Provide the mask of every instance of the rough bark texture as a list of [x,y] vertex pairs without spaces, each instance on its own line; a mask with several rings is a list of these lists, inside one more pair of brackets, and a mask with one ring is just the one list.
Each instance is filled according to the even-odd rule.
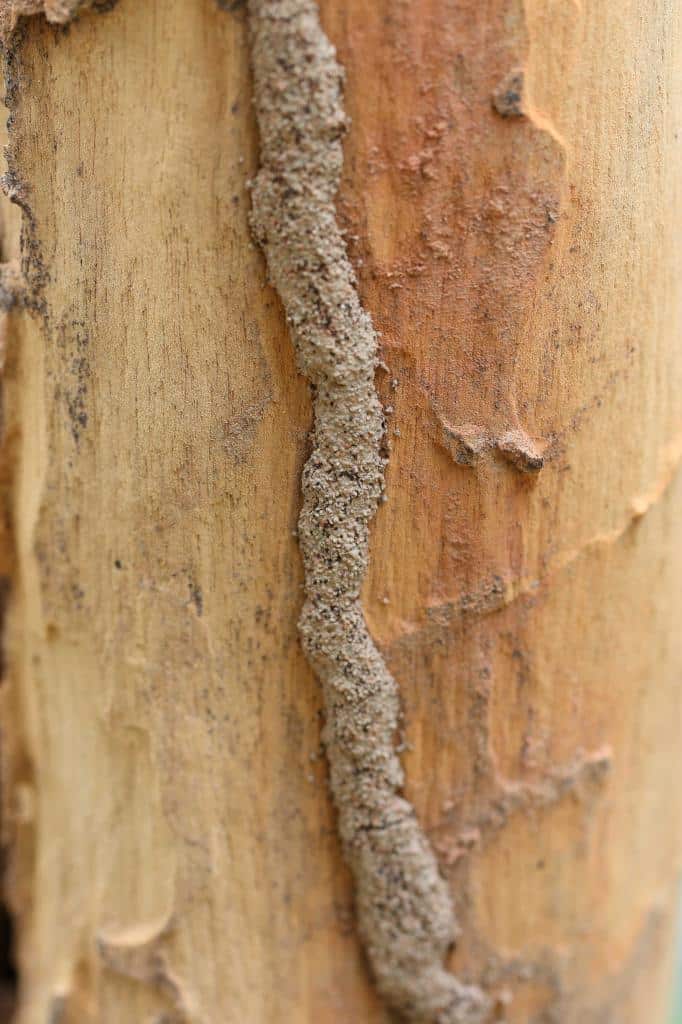
[[[462,931],[448,967],[495,998],[496,1014],[515,1024],[657,1024],[664,1021],[681,828],[669,781],[680,776],[680,522],[682,263],[682,42],[679,10],[663,0],[589,3],[451,0],[320,0],[322,24],[345,70],[344,108],[350,117],[337,218],[345,227],[362,303],[382,338],[379,388],[388,418],[387,498],[374,521],[363,604],[367,625],[402,695],[405,793],[439,858]],[[363,961],[321,746],[322,695],[297,642],[304,582],[296,529],[312,414],[307,382],[297,374],[286,318],[248,231],[249,182],[259,168],[244,7],[232,4],[122,1],[105,16],[86,15],[65,30],[28,18],[6,46],[10,124],[8,191],[23,210],[21,301],[5,323],[2,590],[8,593],[2,721],[4,822],[12,853],[7,887],[18,925],[22,986],[18,1024],[154,1022],[388,1022]],[[3,260],[19,254],[15,226],[4,210]],[[3,295],[15,287],[12,267],[3,276]]]

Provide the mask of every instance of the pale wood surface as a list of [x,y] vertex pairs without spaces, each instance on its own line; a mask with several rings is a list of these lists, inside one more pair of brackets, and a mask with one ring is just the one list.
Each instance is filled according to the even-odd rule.
[[[405,700],[408,791],[442,858],[464,926],[454,965],[511,996],[506,1018],[516,1024],[664,1024],[672,909],[680,848],[680,640],[682,364],[682,49],[680,13],[663,0],[583,3],[323,0],[322,19],[347,71],[347,170],[339,205],[366,302],[385,340],[381,394],[392,407],[388,500],[377,518],[365,604],[370,625],[395,671]],[[353,934],[352,893],[338,851],[319,742],[320,695],[296,643],[302,577],[294,530],[311,410],[279,310],[247,231],[247,180],[257,166],[243,11],[220,12],[212,2],[121,3],[60,33],[32,19],[20,53],[21,77],[13,145],[45,267],[44,316],[12,313],[3,394],[14,551],[2,557],[13,586],[7,630],[8,679],[3,692],[4,795],[14,853],[10,887],[20,923],[23,994],[19,1024],[184,1021],[261,1024],[383,1022]],[[510,74],[523,66],[522,116],[501,117]],[[500,447],[513,447],[545,457],[539,474],[519,468]]]

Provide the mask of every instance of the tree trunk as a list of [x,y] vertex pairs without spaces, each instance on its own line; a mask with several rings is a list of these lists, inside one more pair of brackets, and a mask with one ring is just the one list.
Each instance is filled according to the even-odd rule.
[[[421,1024],[489,1019],[522,1024],[665,1024],[682,830],[675,783],[682,769],[680,686],[682,382],[682,10],[666,0],[490,0],[320,0],[321,29],[311,0],[38,3],[1,0],[9,125],[2,232],[4,326],[2,594],[6,596],[2,744],[7,899],[14,917],[19,988],[16,1024],[342,1024],[387,1024],[396,1009]],[[357,762],[353,736],[367,735],[362,690],[343,706],[327,669],[342,656],[314,653],[327,621],[318,568],[333,549],[310,538],[319,503],[310,488],[331,416],[351,387],[338,320],[353,305],[373,360],[370,314],[382,342],[375,383],[388,421],[382,449],[357,445],[353,418],[375,409],[372,386],[344,420],[337,452],[388,460],[362,593],[365,652],[387,689],[389,733],[395,682],[403,711],[396,741],[406,780],[388,783]],[[331,203],[342,114],[327,34],[345,71],[343,169],[334,215]],[[444,966],[480,1003],[435,1004]],[[380,836],[388,806],[400,807],[409,837],[384,852]],[[338,522],[362,543],[377,498],[359,485],[361,514]],[[333,578],[352,617],[358,608],[342,557]],[[351,675],[359,665],[344,616],[334,623]],[[434,938],[439,911],[456,917],[460,936],[446,958],[450,924]],[[338,269],[349,303],[331,302],[328,284]],[[338,489],[325,498],[327,520],[347,504]],[[303,487],[309,514],[298,528],[303,465],[313,452]],[[349,279],[337,225],[343,230],[358,286]],[[396,761],[376,740],[380,764]]]

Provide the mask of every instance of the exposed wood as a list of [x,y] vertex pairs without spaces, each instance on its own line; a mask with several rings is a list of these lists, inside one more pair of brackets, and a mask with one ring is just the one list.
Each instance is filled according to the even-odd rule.
[[[406,792],[438,853],[463,930],[450,968],[489,991],[510,1024],[657,1024],[664,1021],[682,824],[670,785],[682,770],[680,689],[682,380],[682,32],[682,12],[670,3],[468,0],[321,0],[322,22],[346,70],[345,106],[351,119],[339,205],[365,305],[382,333],[384,361],[377,383],[390,412],[387,499],[376,518],[364,604],[369,626],[396,677],[405,706]],[[59,30],[34,16],[10,50],[10,190],[24,205],[25,308],[10,313],[3,385],[5,452],[1,485],[12,515],[0,570],[10,581],[2,728],[4,824],[13,848],[8,888],[18,923],[22,992],[18,1024],[140,1022],[388,1024],[355,937],[350,880],[341,858],[320,740],[320,693],[297,642],[303,575],[295,533],[312,407],[281,312],[247,228],[248,182],[258,168],[244,9],[221,10],[212,0],[120,3]],[[3,260],[16,256],[16,230],[3,229]]]

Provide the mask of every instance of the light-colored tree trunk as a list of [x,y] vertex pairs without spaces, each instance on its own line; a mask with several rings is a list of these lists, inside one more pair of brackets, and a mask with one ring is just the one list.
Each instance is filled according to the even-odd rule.
[[[20,984],[18,1024],[384,1024],[391,1013],[376,991],[355,926],[352,878],[342,857],[322,740],[323,696],[296,633],[305,589],[296,522],[313,413],[309,385],[296,369],[291,333],[248,226],[249,184],[260,164],[247,23],[277,0],[217,4],[212,0],[121,0],[112,10],[84,12],[65,28],[28,16],[5,42],[9,128],[7,191],[16,204],[3,207],[5,321],[2,591],[6,598],[2,735],[4,828],[10,856],[5,889],[15,917]],[[665,1024],[680,850],[682,486],[682,12],[667,0],[376,0],[320,0],[321,22],[345,70],[344,170],[337,205],[362,303],[382,337],[377,386],[388,416],[386,496],[373,523],[363,602],[368,627],[400,689],[405,790],[447,880],[461,932],[447,966],[490,998],[494,1017],[518,1024]],[[279,86],[287,96],[293,71],[283,59]]]

